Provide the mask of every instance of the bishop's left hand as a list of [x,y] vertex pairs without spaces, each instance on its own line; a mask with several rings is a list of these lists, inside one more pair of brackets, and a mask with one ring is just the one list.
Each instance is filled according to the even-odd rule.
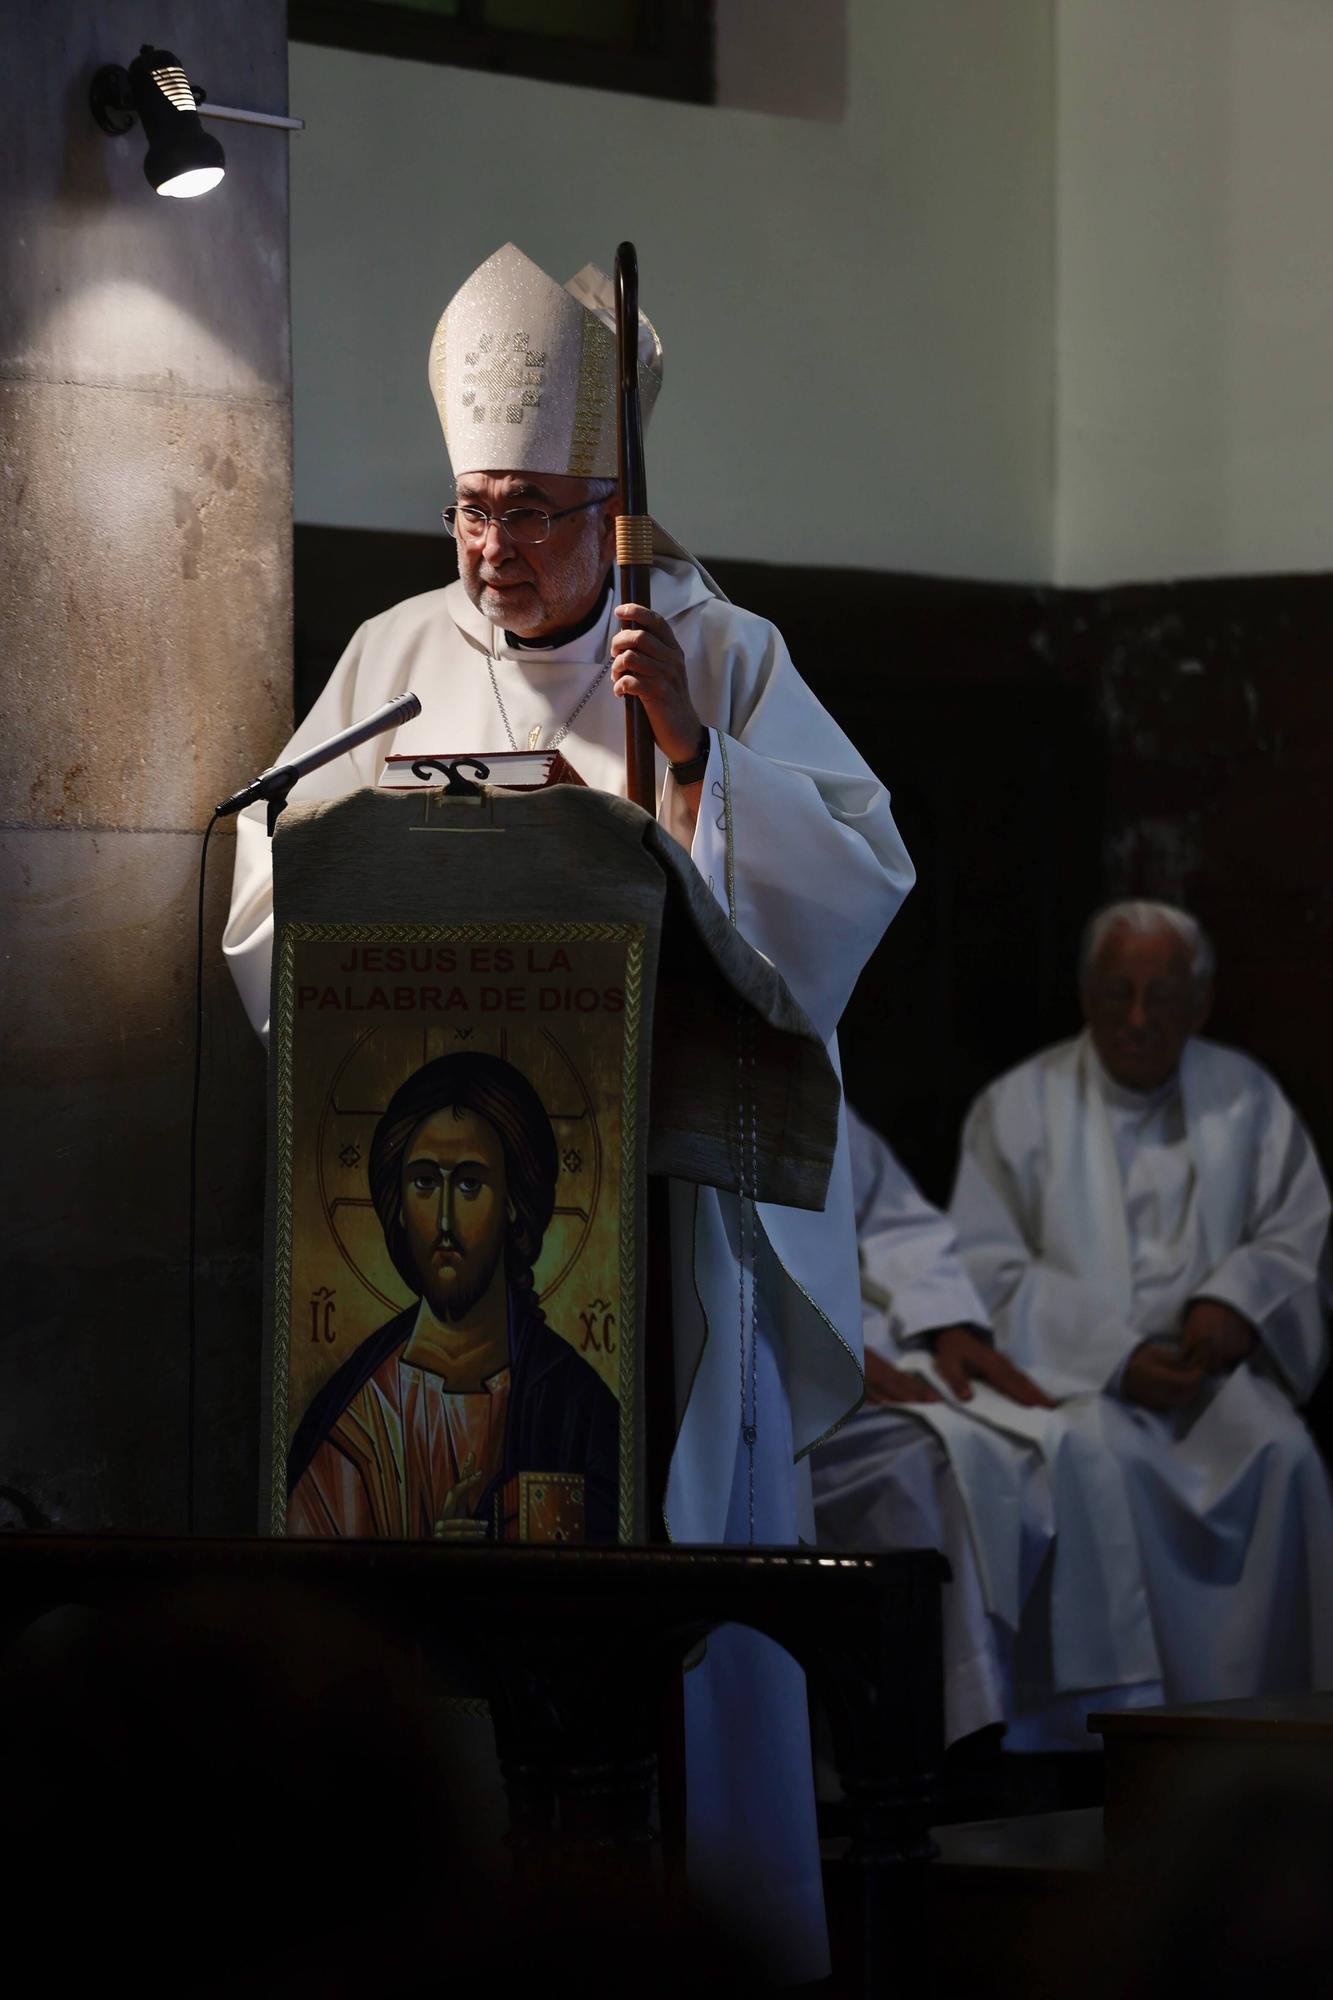
[[649,608],[631,603],[614,607],[621,628],[611,640],[613,685],[616,696],[637,695],[643,702],[657,744],[669,761],[684,762],[696,756],[703,725],[691,699],[685,657],[666,619]]
[[1213,1375],[1229,1372],[1250,1355],[1256,1343],[1255,1329],[1244,1317],[1222,1301],[1204,1297],[1193,1299],[1186,1311],[1180,1337],[1180,1349],[1186,1359]]

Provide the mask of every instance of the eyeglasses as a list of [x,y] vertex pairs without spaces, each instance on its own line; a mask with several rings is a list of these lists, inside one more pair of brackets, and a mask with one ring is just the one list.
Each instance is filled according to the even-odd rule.
[[1197,991],[1186,980],[1154,981],[1138,993],[1128,982],[1116,979],[1108,980],[1094,977],[1087,984],[1088,994],[1093,1003],[1109,1015],[1122,1016],[1132,1012],[1136,999],[1140,1000],[1145,1016],[1162,1017],[1178,1011],[1197,998]]
[[482,542],[493,520],[515,545],[536,546],[548,540],[554,521],[602,504],[606,496],[599,496],[553,513],[532,507],[518,507],[494,516],[481,506],[471,503],[447,506],[442,511],[443,523],[452,537],[473,542]]

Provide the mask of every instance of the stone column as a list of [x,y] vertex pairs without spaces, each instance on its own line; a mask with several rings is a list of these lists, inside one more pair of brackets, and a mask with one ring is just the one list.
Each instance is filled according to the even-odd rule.
[[[142,129],[112,141],[91,120],[88,83],[100,63],[128,64],[150,32],[219,103],[286,110],[285,0],[250,0],[243,10],[180,0],[9,0],[0,126],[0,645],[7,699],[0,781],[0,906],[4,975],[0,998],[0,1111],[5,1179],[0,1286],[0,1524],[172,1531],[186,1524],[186,1247],[195,906],[200,837],[213,803],[270,760],[291,726],[291,493],[287,134],[217,123],[229,170],[219,189],[195,201],[159,198],[144,178]],[[233,853],[230,835],[212,840],[207,907],[204,1089],[201,1132],[198,1526],[242,1530],[254,1525],[263,1178],[263,1064],[217,956]]]

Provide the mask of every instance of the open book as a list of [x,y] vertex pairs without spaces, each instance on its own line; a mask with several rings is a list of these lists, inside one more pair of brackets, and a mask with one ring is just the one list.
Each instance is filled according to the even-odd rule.
[[474,783],[488,783],[509,789],[529,791],[560,784],[586,785],[584,780],[556,748],[531,751],[506,751],[475,753],[449,753],[393,754],[385,759],[378,783],[381,788],[408,790],[448,785],[453,768],[461,779]]

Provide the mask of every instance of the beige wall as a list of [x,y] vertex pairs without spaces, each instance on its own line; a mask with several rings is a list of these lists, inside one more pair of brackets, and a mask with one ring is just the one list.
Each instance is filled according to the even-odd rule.
[[[650,443],[651,502],[681,537],[711,555],[1024,578],[1044,570],[1051,538],[1051,0],[851,0],[847,21],[846,114],[840,121],[679,104],[292,45],[292,104],[310,127],[292,148],[297,519],[330,524],[430,531],[449,482],[425,375],[427,345],[439,311],[466,274],[507,237],[562,280],[590,258],[608,266],[622,236],[638,243],[645,305],[664,335],[667,380]],[[739,51],[730,37],[726,52],[733,90]]]
[[[287,138],[226,127],[227,179],[202,201],[161,200],[145,181],[143,132],[109,141],[88,113],[88,82],[100,63],[129,63],[150,28],[217,100],[281,110],[287,76],[282,0],[253,0],[242,21],[202,0],[158,0],[150,19],[130,0],[11,0],[0,89],[0,642],[7,700],[0,763],[0,1124],[5,1132],[0,1278],[0,1527],[27,1518],[73,1529],[165,1530],[185,1526],[187,1187],[197,875],[201,832],[214,803],[269,760],[291,727],[290,386],[287,299]],[[200,1194],[199,1526],[240,1529],[253,1524],[258,1419],[264,1069],[216,950],[234,843],[226,834],[212,844]]]
[[[1333,6],[1329,0],[851,0],[845,8],[719,0],[723,105],[702,109],[293,46],[293,91],[312,127],[293,152],[297,518],[332,524],[430,530],[447,478],[423,377],[428,332],[456,282],[507,235],[561,277],[631,233],[641,248],[645,303],[665,333],[668,374],[650,457],[654,505],[696,548],[717,555],[1074,583],[1328,567],[1333,452]],[[785,87],[803,19],[846,31],[842,89],[832,73],[837,37],[810,29],[809,88]],[[775,98],[811,109],[803,118],[738,107]],[[812,524],[805,495],[829,495]]]
[[1068,583],[1330,568],[1333,429],[1333,6],[1327,0],[1058,0],[1058,439],[1055,577]]

